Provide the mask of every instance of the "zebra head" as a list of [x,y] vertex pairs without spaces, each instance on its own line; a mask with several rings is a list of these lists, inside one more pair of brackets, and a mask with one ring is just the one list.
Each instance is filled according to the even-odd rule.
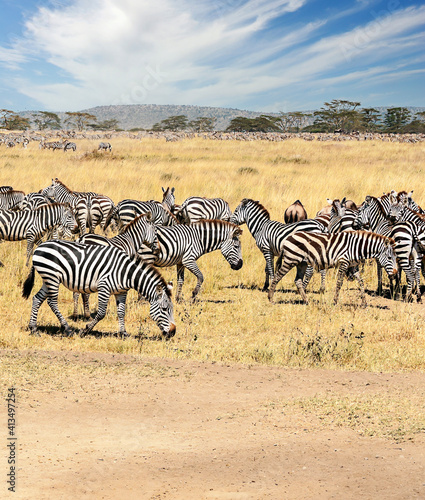
[[387,219],[393,224],[399,221],[405,211],[406,206],[400,203],[396,203],[398,204],[392,204],[389,209],[388,216],[387,214]]
[[174,336],[176,332],[176,328],[173,313],[173,305],[171,299],[172,283],[168,283],[166,290],[162,284],[157,285],[154,295],[150,303],[150,317],[156,322],[162,333],[166,338],[170,338]]
[[72,234],[78,232],[78,226],[73,209],[69,206],[67,206],[63,212],[58,225],[59,227],[59,233],[65,238],[71,238]]
[[162,188],[163,194],[162,205],[172,212],[174,211],[175,203],[175,197],[174,193],[175,189],[174,187],[170,189],[168,186],[165,190],[163,186]]
[[385,238],[385,242],[383,246],[382,250],[378,256],[377,259],[380,264],[386,271],[390,279],[392,279],[397,275],[398,267],[395,251],[395,241],[391,238]]
[[249,207],[251,200],[247,199],[243,199],[239,205],[236,208],[229,220],[229,222],[234,224],[239,225],[246,223],[248,216]]
[[362,229],[366,229],[370,227],[370,223],[372,211],[371,208],[372,197],[367,195],[365,201],[359,209],[356,217],[353,223],[353,229],[356,230]]
[[228,237],[222,242],[221,249],[222,254],[228,262],[233,270],[238,270],[242,268],[243,264],[241,245],[239,237],[242,233],[242,231],[239,227],[235,226],[229,231]]
[[134,233],[139,234],[139,243],[146,245],[151,249],[154,255],[158,255],[160,251],[160,247],[157,236],[157,232],[156,227],[153,222],[153,216],[151,212],[148,212],[137,217],[125,227],[121,234],[125,234],[125,232],[130,230],[136,232]]
[[57,184],[53,178],[52,180],[52,184],[49,186],[41,190],[40,193],[46,197],[50,198],[55,199],[56,192],[56,188]]

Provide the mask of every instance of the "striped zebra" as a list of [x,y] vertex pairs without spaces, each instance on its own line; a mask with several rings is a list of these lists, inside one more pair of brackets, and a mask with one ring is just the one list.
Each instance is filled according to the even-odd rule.
[[41,193],[62,203],[68,203],[75,208],[77,220],[80,228],[80,235],[85,234],[87,227],[90,233],[94,232],[95,227],[99,224],[105,230],[105,224],[108,214],[113,210],[114,206],[113,202],[109,197],[92,192],[77,192],[71,190],[62,182],[57,178],[52,180],[52,184],[41,191]]
[[12,206],[11,209],[15,211],[22,210],[34,210],[39,207],[43,205],[50,204],[54,202],[54,200],[43,195],[37,192],[32,192],[34,193],[29,193],[18,203]]
[[165,190],[163,186],[162,188],[163,194],[162,205],[168,210],[172,213],[174,212],[175,204],[175,194],[174,196],[175,189],[174,187],[170,189],[168,186]]
[[[371,196],[367,196],[364,203],[359,209],[354,225],[354,229],[363,228],[367,228],[374,232],[394,239],[396,243],[395,250],[398,259],[399,267],[405,272],[407,283],[406,301],[410,301],[415,281],[415,270],[411,263],[412,254],[415,242],[415,229],[411,224],[400,222],[394,224],[394,220],[389,219],[391,211],[397,206],[390,203],[390,196],[387,194],[379,198]],[[377,294],[382,295],[382,268],[377,261],[378,275],[378,285]],[[399,282],[399,278],[397,278],[396,287],[396,297],[398,296]],[[420,300],[420,292],[417,292],[417,299]]]
[[[295,223],[290,224],[286,224],[276,221],[270,220],[270,215],[267,209],[257,201],[250,199],[243,199],[234,212],[229,222],[239,225],[246,223],[249,230],[255,240],[257,246],[262,253],[266,261],[265,274],[265,281],[263,291],[267,291],[269,287],[269,280],[274,278],[274,257],[282,254],[282,245],[285,239],[291,234],[298,231],[323,232],[325,229],[321,220],[309,219]],[[275,267],[278,268],[280,264],[279,259]]]
[[88,245],[65,241],[52,241],[41,244],[34,253],[32,268],[23,286],[23,297],[28,299],[34,284],[35,269],[43,280],[43,285],[33,299],[30,321],[28,327],[32,333],[37,333],[37,319],[39,308],[46,298],[50,307],[57,317],[67,336],[72,334],[71,328],[58,309],[58,293],[60,284],[75,292],[88,294],[98,292],[98,310],[95,318],[79,333],[84,336],[91,332],[97,323],[105,317],[110,295],[115,295],[119,324],[119,334],[123,337],[128,336],[125,327],[125,307],[128,289],[134,289],[143,295],[150,303],[150,316],[157,324],[164,336],[169,338],[175,335],[176,330],[173,314],[173,307],[170,288],[157,270],[151,266],[139,260],[132,260],[118,248],[108,246]]
[[107,150],[111,152],[112,151],[112,147],[110,143],[108,142],[100,142],[100,143],[98,147],[98,152],[99,150],[103,150],[107,151]]
[[221,220],[229,221],[232,215],[230,208],[227,202],[220,198],[215,198],[211,199],[193,196],[186,199],[175,213],[176,217],[183,223],[187,224],[199,221],[203,219],[214,220],[220,219]]
[[[336,234],[325,234],[298,232],[291,235],[284,241],[282,250],[283,258],[282,265],[277,272],[271,284],[268,297],[271,302],[278,282],[294,267],[298,267],[295,282],[304,303],[308,304],[308,300],[303,285],[303,279],[308,264],[319,270],[339,266],[336,289],[333,304],[337,304],[344,276],[349,266],[362,260],[374,258],[378,259],[382,267],[384,267],[391,279],[397,274],[397,263],[394,250],[395,242],[390,238],[364,231],[349,231]],[[359,272],[357,271],[354,276],[358,280],[361,296],[362,306],[367,306],[364,291],[364,284]]]
[[179,224],[177,218],[162,203],[153,200],[147,201],[140,201],[127,199],[119,202],[109,213],[104,224],[104,229],[105,231],[113,220],[119,229],[123,227],[140,215],[148,212],[152,214],[152,220],[155,225],[160,226],[169,226]]
[[35,210],[29,210],[17,212],[9,211],[0,211],[0,240],[15,241],[27,240],[27,256],[26,265],[28,266],[31,255],[35,244],[37,244],[47,231],[59,226],[63,228],[66,237],[70,237],[72,232],[77,229],[77,224],[72,209],[66,204],[53,203],[55,204],[45,205]]
[[[79,238],[78,243],[90,244],[108,246],[112,246],[120,249],[124,252],[131,258],[139,257],[138,252],[144,244],[156,255],[159,253],[159,249],[156,228],[151,222],[151,214],[142,214],[135,219],[125,227],[119,235],[109,239],[103,236],[95,234],[86,234]],[[90,318],[89,302],[89,298],[87,294],[82,294],[85,318]],[[74,292],[74,318],[76,318],[78,313],[78,302],[79,292]]]
[[15,205],[23,200],[25,196],[25,193],[21,191],[10,190],[2,193],[0,193],[0,209],[6,210],[11,208]]
[[204,280],[203,275],[196,262],[201,256],[216,250],[220,249],[224,257],[228,262],[233,270],[238,270],[242,267],[243,262],[239,237],[242,231],[239,227],[226,221],[216,220],[204,220],[188,225],[177,225],[169,227],[157,226],[157,234],[160,251],[158,255],[154,255],[150,250],[143,248],[140,253],[143,259],[159,267],[177,266],[177,289],[176,300],[180,302],[184,276],[184,272],[186,268],[196,276],[197,284],[192,293],[192,300],[197,296]]
[[64,152],[71,150],[75,152],[77,148],[77,147],[76,143],[68,141],[64,143],[63,148]]

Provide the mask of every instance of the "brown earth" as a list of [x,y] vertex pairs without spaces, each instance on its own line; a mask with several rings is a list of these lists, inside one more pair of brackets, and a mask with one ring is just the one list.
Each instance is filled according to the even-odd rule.
[[[54,368],[58,362],[66,367],[61,388],[39,380],[33,385],[18,386],[17,420],[18,453],[17,492],[7,498],[40,499],[296,499],[338,498],[395,499],[425,498],[425,435],[416,433],[414,440],[397,441],[380,437],[364,437],[351,428],[324,423],[316,415],[303,413],[297,406],[279,404],[299,397],[362,395],[425,395],[425,374],[381,374],[220,365],[187,361],[150,360],[135,357],[94,353],[31,353],[44,366]],[[93,375],[88,375],[88,367],[93,367]],[[18,358],[26,353],[13,353]]]

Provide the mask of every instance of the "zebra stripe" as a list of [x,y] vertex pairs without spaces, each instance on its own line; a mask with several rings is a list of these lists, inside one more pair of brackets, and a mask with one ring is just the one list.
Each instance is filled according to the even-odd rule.
[[217,220],[217,219],[229,221],[232,215],[230,208],[227,202],[220,198],[215,198],[211,199],[191,196],[185,200],[175,214],[179,219],[182,222],[187,224],[199,221],[203,219],[208,220]]
[[43,281],[43,285],[33,299],[29,328],[35,334],[37,329],[37,317],[40,306],[46,298],[50,307],[59,320],[67,335],[71,335],[71,329],[58,308],[58,292],[60,283],[72,291],[87,294],[98,292],[98,310],[96,316],[81,333],[85,335],[91,332],[96,324],[105,317],[109,298],[113,294],[116,299],[120,333],[122,337],[128,335],[125,329],[125,306],[128,289],[134,289],[143,295],[150,303],[150,316],[157,324],[164,336],[172,337],[176,331],[173,315],[173,306],[171,300],[171,293],[165,281],[158,271],[146,263],[132,260],[123,252],[117,248],[108,246],[88,245],[65,241],[52,241],[41,244],[34,253],[32,269],[23,287],[23,297],[28,299],[34,284],[34,269],[38,272]]
[[108,142],[100,142],[99,146],[98,147],[98,151],[101,150],[109,150],[110,152],[112,151],[112,147],[110,143]]
[[163,186],[162,188],[163,194],[162,205],[168,210],[173,213],[174,212],[175,204],[175,194],[174,196],[175,189],[174,187],[170,189],[168,186],[165,190]]
[[10,208],[15,211],[22,210],[35,210],[43,205],[50,204],[54,202],[53,200],[37,192],[38,193],[29,193],[18,203],[14,205]]
[[119,202],[114,209],[109,212],[104,224],[104,231],[108,228],[111,222],[114,221],[119,228],[121,228],[129,223],[138,216],[150,212],[152,215],[152,222],[158,226],[169,226],[178,224],[177,218],[166,208],[159,202],[152,200],[143,202],[141,201],[127,199]]
[[69,150],[76,151],[77,147],[76,143],[68,141],[64,143],[63,148],[64,152],[68,151]]
[[236,225],[220,220],[204,220],[188,225],[177,225],[169,227],[157,227],[157,234],[160,251],[158,255],[154,255],[151,251],[144,246],[140,253],[143,259],[159,267],[177,266],[177,289],[176,300],[180,301],[182,288],[184,280],[185,267],[197,277],[197,284],[192,293],[193,299],[197,296],[204,280],[203,276],[196,262],[204,254],[220,249],[223,255],[233,270],[238,270],[242,267],[243,262],[239,237],[242,232]]
[[[377,258],[391,278],[397,273],[397,264],[394,249],[395,243],[392,239],[373,233],[361,231],[357,232],[348,231],[336,234],[323,234],[300,232],[295,233],[288,237],[284,242],[282,251],[283,257],[282,265],[275,275],[268,294],[269,300],[272,301],[276,286],[289,270],[296,266],[297,272],[295,283],[304,303],[308,303],[302,281],[308,264],[319,270],[339,266],[334,302],[337,303],[344,276],[350,264],[358,263],[363,259]],[[359,283],[361,293],[362,305],[366,306],[363,281],[358,271],[354,274]]]
[[72,231],[76,230],[77,226],[73,212],[69,205],[55,203],[50,205],[45,205],[33,211],[22,211],[18,212],[8,211],[4,211],[0,212],[0,240],[17,241],[27,239],[27,258],[26,265],[28,265],[34,246],[43,236],[48,230],[60,225],[66,231],[66,235],[70,236]]
[[[257,246],[263,254],[266,261],[265,274],[265,281],[263,291],[267,291],[269,286],[269,280],[274,278],[274,256],[281,256],[283,242],[289,235],[297,231],[320,232],[324,232],[324,227],[321,220],[309,219],[295,223],[290,224],[286,224],[276,221],[270,220],[270,215],[266,208],[257,201],[250,199],[243,199],[234,212],[229,222],[239,225],[246,223],[248,228],[255,240]],[[279,259],[275,268],[279,268]]]
[[0,209],[6,210],[11,208],[15,205],[23,200],[25,196],[25,193],[21,191],[9,190],[4,192],[0,193]]

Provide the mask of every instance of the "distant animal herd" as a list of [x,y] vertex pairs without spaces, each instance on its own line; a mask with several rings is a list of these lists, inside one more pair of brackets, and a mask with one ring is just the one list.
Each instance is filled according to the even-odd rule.
[[[171,291],[172,285],[164,280],[157,268],[177,266],[177,283],[176,300],[181,302],[185,269],[196,275],[197,283],[192,293],[192,300],[197,297],[204,279],[196,261],[203,255],[218,249],[235,272],[243,267],[240,226],[245,223],[265,259],[265,280],[263,288],[272,302],[277,283],[296,266],[295,284],[303,302],[308,303],[306,290],[315,269],[321,272],[321,292],[325,289],[326,269],[339,266],[334,302],[338,302],[344,276],[358,280],[362,306],[366,306],[364,283],[359,266],[365,259],[375,259],[378,267],[378,294],[382,294],[382,268],[388,273],[394,298],[400,298],[400,277],[403,270],[408,284],[404,299],[410,301],[414,293],[420,302],[420,273],[424,274],[423,259],[425,252],[425,212],[413,201],[413,192],[392,191],[378,197],[369,196],[358,206],[350,200],[328,199],[328,205],[310,219],[299,199],[284,212],[285,223],[271,219],[269,212],[259,201],[244,198],[232,213],[228,203],[221,198],[209,199],[193,195],[176,206],[174,188],[162,188],[162,201],[121,200],[116,204],[108,196],[92,192],[75,192],[57,178],[38,192],[26,194],[9,186],[0,186],[0,240],[14,241],[27,240],[27,266],[32,258],[31,270],[23,286],[23,297],[28,298],[33,288],[36,270],[44,282],[41,289],[34,295],[28,328],[37,335],[37,317],[40,306],[46,300],[68,336],[72,330],[58,308],[58,291],[60,283],[74,292],[74,317],[78,312],[78,297],[82,294],[85,318],[90,319],[89,295],[98,291],[98,308],[95,316],[79,334],[84,335],[91,332],[97,323],[104,318],[110,295],[116,298],[120,336],[126,337],[125,310],[128,289],[134,289],[150,302],[150,315],[166,338],[172,337],[176,332]],[[119,233],[112,237],[105,237],[108,230]],[[94,233],[98,225],[105,235]],[[78,241],[69,241],[74,235],[79,235]]]

